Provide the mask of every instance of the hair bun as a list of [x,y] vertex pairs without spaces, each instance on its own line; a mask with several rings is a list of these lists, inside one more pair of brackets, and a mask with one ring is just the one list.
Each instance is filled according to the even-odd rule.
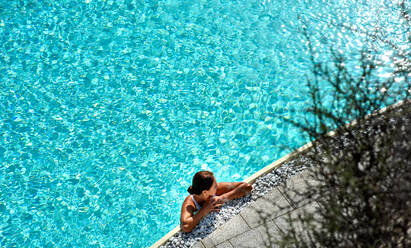
[[192,186],[190,186],[187,190],[191,195],[192,193]]

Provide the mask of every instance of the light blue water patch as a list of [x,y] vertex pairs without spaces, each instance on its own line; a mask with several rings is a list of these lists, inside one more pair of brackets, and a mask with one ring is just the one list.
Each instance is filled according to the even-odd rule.
[[[148,247],[179,223],[180,208],[193,174],[199,170],[212,170],[219,181],[243,180],[266,165],[307,141],[296,128],[284,122],[283,118],[302,119],[309,97],[304,86],[309,67],[306,45],[301,31],[302,19],[309,23],[308,29],[318,50],[328,44],[338,44],[344,53],[354,53],[367,41],[360,35],[331,26],[330,22],[351,23],[366,29],[377,21],[400,40],[392,5],[379,1],[245,1],[154,1],[94,0],[14,1],[0,0],[0,245],[8,247]],[[324,51],[318,53],[326,59]]]

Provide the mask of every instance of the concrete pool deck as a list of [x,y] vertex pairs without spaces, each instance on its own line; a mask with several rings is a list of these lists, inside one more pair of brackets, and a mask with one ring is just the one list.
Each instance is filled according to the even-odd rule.
[[[302,205],[295,204],[296,196],[287,197],[283,190],[299,189],[303,191],[306,186],[304,179],[308,181],[307,172],[303,172],[294,176],[289,179],[284,187],[279,186],[274,188],[262,197],[258,199],[244,209],[237,215],[218,228],[208,236],[194,244],[194,248],[230,248],[245,247],[249,248],[266,247],[275,247],[273,241],[279,237],[280,232],[284,231],[287,224],[287,219],[288,214],[295,215],[304,209],[308,211],[317,207],[316,201],[303,201]],[[275,203],[283,207],[291,207],[291,211],[286,211],[287,208],[282,210],[272,203]]]

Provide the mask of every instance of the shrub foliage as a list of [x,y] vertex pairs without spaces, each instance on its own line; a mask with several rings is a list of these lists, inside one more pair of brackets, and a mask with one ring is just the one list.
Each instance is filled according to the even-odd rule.
[[[307,78],[307,83],[312,101],[307,110],[308,114],[305,123],[290,121],[303,130],[313,141],[313,147],[303,155],[311,166],[308,170],[310,180],[306,182],[306,190],[294,192],[315,203],[316,209],[310,212],[304,211],[296,217],[288,216],[289,223],[288,230],[280,233],[282,237],[275,242],[282,247],[411,247],[411,103],[410,99],[411,85],[409,78],[411,74],[411,30],[410,6],[407,1],[399,2],[399,27],[406,32],[407,39],[398,44],[388,38],[378,29],[364,33],[369,40],[383,45],[373,47],[367,46],[360,50],[356,66],[346,66],[353,63],[353,58],[341,53],[334,47],[329,47],[328,52],[332,62],[319,61],[315,53],[310,36],[304,27],[311,24],[303,24],[303,33],[307,41],[307,47],[311,55],[311,71],[313,76]],[[380,77],[381,68],[384,64],[379,55],[378,47],[391,50],[390,65],[392,70],[390,77]],[[350,26],[340,25],[340,27],[356,32],[362,32]],[[403,102],[392,106],[383,112],[378,110],[399,101]],[[325,104],[325,97],[332,93],[332,102]],[[324,84],[331,90],[324,92]],[[333,135],[328,134],[333,129]]]

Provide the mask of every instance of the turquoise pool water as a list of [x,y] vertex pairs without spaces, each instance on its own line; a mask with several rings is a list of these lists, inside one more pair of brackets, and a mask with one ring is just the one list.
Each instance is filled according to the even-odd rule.
[[237,0],[168,1],[82,0],[24,1],[0,0],[0,247],[145,247],[151,245],[178,224],[180,208],[193,174],[200,169],[212,170],[220,181],[242,180],[290,151],[283,147],[298,147],[307,141],[296,129],[284,122],[282,118],[301,118],[308,99],[304,85],[309,64],[298,15],[310,22],[309,30],[318,49],[327,42],[340,45],[343,52],[352,53],[366,41],[362,35],[330,27],[330,21],[352,23],[365,29],[377,21],[390,33],[395,23],[391,3],[380,1],[327,1],[279,0],[273,1]]

